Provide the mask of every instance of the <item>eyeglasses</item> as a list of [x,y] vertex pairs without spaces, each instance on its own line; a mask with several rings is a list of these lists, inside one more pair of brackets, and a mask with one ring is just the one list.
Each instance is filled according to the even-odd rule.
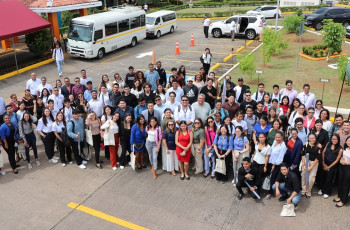
[[184,99],[181,101],[189,101],[185,99]]
[[208,123],[213,123],[213,121],[208,121]]
[[248,94],[250,95],[246,95],[246,97],[250,97],[252,95]]
[[81,82],[78,80],[74,81],[77,82]]
[[155,99],[155,101],[160,101],[162,99],[157,98],[159,99]]
[[174,124],[168,124],[168,126],[174,126]]

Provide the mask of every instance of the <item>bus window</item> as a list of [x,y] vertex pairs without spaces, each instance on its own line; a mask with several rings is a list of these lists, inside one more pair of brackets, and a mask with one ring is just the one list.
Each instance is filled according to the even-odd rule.
[[94,41],[96,41],[102,38],[103,38],[103,30],[102,29],[100,30],[96,30],[94,36]]
[[130,29],[132,29],[140,27],[140,17],[134,17],[136,18],[131,18],[130,21]]
[[158,17],[155,22],[155,25],[158,25],[160,22],[160,18]]
[[105,35],[108,36],[118,33],[118,23],[116,22],[108,24],[105,25]]
[[145,15],[141,15],[141,27],[147,26],[146,25]]
[[125,19],[125,20],[118,21],[119,27],[119,33],[122,32],[129,30],[129,19]]

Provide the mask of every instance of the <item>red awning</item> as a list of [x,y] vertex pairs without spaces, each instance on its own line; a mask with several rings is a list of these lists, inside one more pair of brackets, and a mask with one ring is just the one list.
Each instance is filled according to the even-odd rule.
[[51,27],[50,23],[38,15],[21,3],[16,0],[0,0],[0,40],[11,38],[17,36],[26,34],[47,28]]

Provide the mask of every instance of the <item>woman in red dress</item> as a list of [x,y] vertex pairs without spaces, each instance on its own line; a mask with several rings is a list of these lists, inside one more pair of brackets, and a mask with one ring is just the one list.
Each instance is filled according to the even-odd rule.
[[176,132],[175,140],[176,148],[176,153],[178,158],[181,174],[180,180],[181,179],[182,181],[186,177],[187,180],[190,180],[190,176],[188,175],[189,163],[191,155],[191,147],[193,139],[193,135],[191,131],[189,130],[187,125],[185,121],[181,121],[180,123],[180,127],[179,131]]

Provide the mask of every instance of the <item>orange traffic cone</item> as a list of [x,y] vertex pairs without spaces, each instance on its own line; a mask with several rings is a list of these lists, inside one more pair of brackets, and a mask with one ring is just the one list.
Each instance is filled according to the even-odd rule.
[[155,50],[153,48],[152,59],[152,63],[155,64],[156,64]]
[[259,42],[262,42],[263,36],[263,30],[262,30],[259,36]]
[[176,48],[175,55],[180,55],[180,51],[178,39],[176,43]]
[[193,47],[195,46],[193,32],[191,36],[191,41],[190,46]]

